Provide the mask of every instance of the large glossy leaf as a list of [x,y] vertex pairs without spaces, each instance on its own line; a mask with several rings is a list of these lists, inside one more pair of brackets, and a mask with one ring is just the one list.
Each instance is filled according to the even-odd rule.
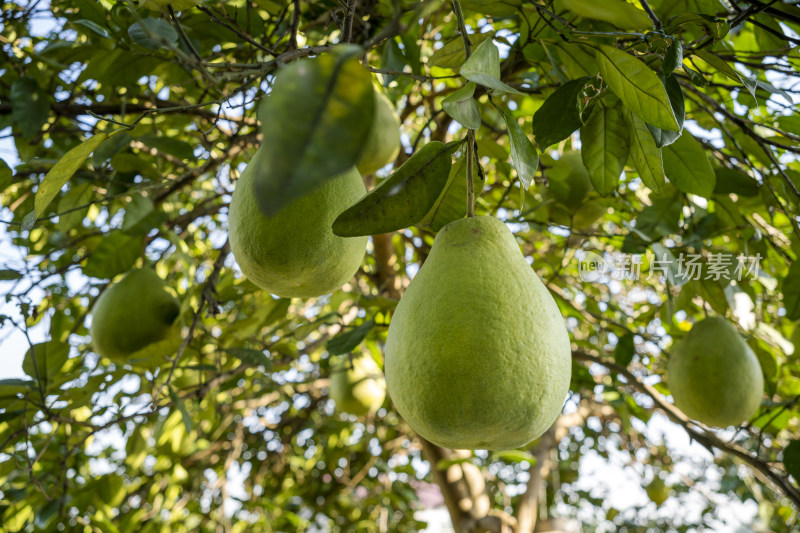
[[465,61],[460,70],[460,74],[468,80],[491,89],[518,94],[523,94],[501,81],[500,60],[499,51],[491,39],[487,39],[474,49],[472,55]]
[[[459,37],[445,44],[439,49],[435,51],[428,61],[428,65],[442,68],[457,69],[465,62],[466,58],[463,39]],[[478,34],[470,34],[469,38],[473,48],[479,45],[487,39],[492,37],[493,33],[482,33]]]
[[565,83],[549,96],[538,110],[533,115],[532,124],[535,140],[540,149],[544,150],[548,147],[565,139],[582,126],[581,111],[579,104],[579,98],[589,78],[583,77]]
[[740,75],[738,71],[724,60],[716,55],[703,49],[693,50],[692,54],[697,56],[710,65],[729,78],[742,84],[750,93],[753,98],[757,102],[754,82],[744,76]]
[[795,478],[795,480],[800,480],[800,440],[795,439],[789,442],[783,452],[783,462],[787,472]]
[[647,126],[651,133],[656,143],[657,147],[661,148],[675,142],[680,136],[683,130],[685,115],[685,105],[683,92],[677,79],[673,74],[666,76],[659,74],[658,77],[664,85],[666,91],[669,98],[672,109],[679,126],[679,131],[673,131],[665,130],[649,124]]
[[645,185],[656,192],[661,192],[665,182],[661,150],[657,147],[653,137],[644,122],[636,115],[626,108],[625,117],[629,133],[630,154],[634,167]]
[[163,47],[174,46],[178,40],[178,32],[164,19],[151,17],[143,19],[132,24],[128,30],[128,34],[134,42],[150,50],[156,50]]
[[47,391],[49,387],[60,375],[61,370],[67,360],[69,353],[69,345],[55,341],[35,344],[29,348],[22,362],[22,369],[29,376],[40,381],[43,391]]
[[370,235],[391,232],[411,226],[419,222],[430,210],[441,193],[448,179],[454,147],[437,141],[432,141],[420,149],[390,176],[358,202],[338,216],[332,227],[335,234],[342,236]]
[[597,45],[595,54],[601,74],[604,80],[623,103],[647,123],[669,131],[678,131],[680,127],[677,121],[665,89],[655,72],[648,67],[645,63],[631,55],[615,47],[604,45]]
[[129,235],[120,231],[115,231],[106,235],[91,255],[83,271],[85,275],[103,279],[109,279],[130,269],[142,252],[144,236],[140,235]]
[[698,195],[707,198],[713,194],[716,178],[706,153],[702,146],[688,131],[684,131],[679,139],[662,150],[664,169],[667,178],[679,189],[684,192]]
[[326,348],[330,355],[338,355],[352,353],[366,337],[375,325],[375,320],[368,320],[363,323],[353,328],[341,332],[326,343]]
[[[429,227],[436,232],[448,223],[466,216],[467,189],[466,182],[466,161],[464,155],[452,166],[446,185],[432,207],[422,220],[416,225]],[[474,175],[473,180],[474,191],[480,190],[480,180]]]
[[510,113],[505,112],[505,120],[509,134],[512,161],[522,185],[522,191],[527,190],[531,184],[538,168],[539,161],[539,157],[533,145],[518,122]]
[[619,28],[629,30],[640,30],[652,27],[652,23],[646,13],[633,5],[622,0],[604,0],[600,2],[596,0],[561,0],[562,4],[570,11],[582,17],[610,22]]
[[759,183],[749,176],[737,170],[722,167],[714,170],[716,176],[714,194],[725,194],[734,193],[741,197],[754,197],[758,195],[759,189]]
[[581,139],[582,145],[581,154],[583,163],[589,173],[592,184],[601,195],[607,195],[616,190],[619,179],[629,155],[629,145],[627,125],[620,105],[607,105],[603,104],[596,106],[585,125],[581,129]]
[[360,48],[348,45],[316,58],[297,61],[278,73],[272,91],[262,104],[259,113],[263,135],[262,147],[255,161],[255,189],[258,202],[266,215],[273,215],[290,202],[306,194],[325,181],[346,171],[357,163],[371,129],[374,110],[373,88],[370,73],[359,63]]
[[473,97],[475,89],[475,83],[470,82],[460,89],[456,91],[442,100],[442,106],[446,113],[452,117],[462,125],[467,128],[475,130],[479,129],[481,125],[481,115],[478,103]]
[[95,135],[67,152],[51,169],[45,176],[36,193],[34,204],[35,208],[34,212],[36,217],[41,216],[52,201],[56,197],[63,186],[83,164],[88,157],[101,142],[118,132],[100,133]]

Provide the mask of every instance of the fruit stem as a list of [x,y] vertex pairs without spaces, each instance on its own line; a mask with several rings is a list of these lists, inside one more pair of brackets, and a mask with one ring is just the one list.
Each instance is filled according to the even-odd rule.
[[475,131],[470,129],[467,134],[466,165],[466,177],[467,203],[466,210],[467,217],[474,217],[475,213],[475,198],[473,176],[474,178],[474,171],[475,153],[474,149],[475,145]]
[[[475,199],[473,178],[474,174],[475,150],[475,131],[470,129],[467,134],[467,148],[466,155],[467,159],[466,168],[466,178],[467,202],[466,211],[467,217],[474,217],[475,213]],[[464,45],[465,55],[465,59],[469,59],[471,55],[471,42],[468,35],[463,14],[459,0],[451,0],[452,7],[457,20],[458,30],[461,35]]]

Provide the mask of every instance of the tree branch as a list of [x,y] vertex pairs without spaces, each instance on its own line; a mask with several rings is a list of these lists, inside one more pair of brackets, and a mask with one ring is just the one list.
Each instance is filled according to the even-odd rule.
[[759,458],[737,444],[724,441],[712,432],[701,428],[667,400],[652,386],[644,383],[628,369],[620,365],[584,351],[573,351],[573,358],[580,361],[598,364],[626,378],[629,385],[637,391],[650,397],[657,406],[674,422],[682,426],[690,437],[710,450],[717,449],[738,458],[769,480],[774,486],[793,502],[796,508],[800,508],[800,491],[790,483],[786,475],[780,472],[773,470],[767,462]]

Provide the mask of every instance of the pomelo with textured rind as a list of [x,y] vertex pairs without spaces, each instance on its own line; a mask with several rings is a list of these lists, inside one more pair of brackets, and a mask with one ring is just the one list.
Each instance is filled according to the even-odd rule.
[[401,148],[400,135],[400,122],[393,106],[385,95],[375,89],[375,107],[373,125],[366,145],[357,165],[358,170],[362,175],[373,174],[381,168],[395,160]]
[[101,294],[92,309],[92,321],[90,333],[95,353],[113,360],[123,361],[129,356],[153,343],[164,340],[178,333],[175,322],[180,312],[180,303],[163,280],[150,267],[130,271],[118,282],[111,285]]
[[676,406],[691,418],[710,426],[723,427],[740,424],[746,421],[756,412],[762,399],[764,382],[760,365],[756,356],[731,323],[721,317],[711,317],[694,324],[689,333],[675,345],[668,363],[667,383],[673,396]]
[[331,376],[330,395],[334,402],[337,411],[359,416],[375,413],[381,406],[385,398],[386,387],[383,373],[371,356],[361,354],[332,371]]
[[565,323],[553,298],[525,259],[513,235],[503,222],[493,217],[474,217],[454,221],[442,228],[436,237],[429,256],[401,299],[391,320],[385,348],[385,370],[388,392],[398,412],[419,435],[437,445],[449,448],[503,450],[523,446],[542,434],[558,416],[568,392],[571,372],[571,346]]
[[334,292],[351,279],[358,269],[366,251],[367,237],[340,237],[334,234],[331,227],[337,216],[365,194],[366,190],[361,177],[355,168],[328,180],[305,196],[293,201],[274,216],[266,217],[259,207],[254,190],[255,163],[260,160],[257,155],[240,177],[233,194],[228,217],[230,246],[235,258],[245,276],[262,289],[281,297],[313,297]]

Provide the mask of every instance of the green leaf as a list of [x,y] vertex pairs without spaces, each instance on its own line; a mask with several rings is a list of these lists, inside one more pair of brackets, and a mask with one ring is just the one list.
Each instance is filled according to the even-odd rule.
[[481,124],[481,115],[478,103],[473,97],[475,89],[475,83],[470,82],[463,87],[442,100],[442,106],[445,112],[466,128],[476,130],[480,128]]
[[582,77],[563,84],[547,98],[540,108],[534,113],[532,123],[535,140],[538,146],[542,150],[567,138],[583,125],[579,103],[579,99],[587,82],[590,78]]
[[790,320],[796,320],[800,319],[800,262],[796,261],[791,266],[787,274],[782,283],[781,290],[783,294],[783,304],[786,311],[786,318]]
[[58,209],[59,219],[58,226],[61,231],[68,231],[80,226],[89,208],[89,204],[94,197],[95,193],[94,183],[87,182],[71,186],[69,191],[58,201]]
[[[438,50],[433,53],[428,61],[428,66],[452,69],[457,69],[465,62],[466,58],[463,39],[459,37],[445,44]],[[493,33],[482,33],[478,34],[469,34],[470,43],[474,46],[478,46],[487,39],[493,37]]]
[[631,333],[627,333],[620,337],[615,347],[614,356],[615,362],[623,367],[627,367],[632,360],[635,353],[634,337]]
[[366,337],[375,325],[375,320],[368,320],[354,328],[341,332],[329,340],[326,344],[326,348],[330,355],[338,355],[350,353],[356,349]]
[[722,19],[713,16],[700,13],[689,13],[683,13],[668,20],[664,30],[667,34],[676,34],[683,28],[690,26],[698,26],[702,28],[711,36],[716,40],[720,39],[726,35],[731,27]]
[[306,194],[327,180],[347,171],[357,163],[371,130],[375,103],[371,75],[359,62],[361,49],[352,45],[346,45],[313,59],[301,59],[278,73],[271,92],[261,105],[259,113],[263,138],[256,165],[255,190],[261,208],[267,217],[273,215],[290,202]]
[[757,105],[757,99],[755,89],[755,83],[751,80],[741,75],[728,63],[716,55],[704,49],[699,49],[691,52],[726,76],[734,81],[741,83],[750,93]]
[[615,47],[604,45],[597,45],[595,56],[603,79],[622,102],[647,123],[669,131],[678,131],[680,128],[663,85],[654,71],[649,68],[645,63],[631,55]]
[[0,269],[0,281],[11,281],[23,278],[23,274],[14,270],[10,269]]
[[177,31],[164,19],[151,17],[143,19],[131,25],[128,30],[128,34],[134,42],[145,48],[152,50],[156,50],[163,47],[176,46],[179,37]]
[[19,78],[11,85],[10,96],[12,118],[19,127],[22,137],[27,139],[32,137],[39,132],[48,119],[49,113],[49,105],[48,96],[39,86],[36,80],[30,77],[24,76]]
[[193,146],[186,142],[177,138],[160,135],[144,135],[137,138],[142,143],[159,151],[173,156],[181,160],[187,161],[194,158],[194,150]]
[[109,38],[109,34],[107,30],[103,27],[96,23],[90,20],[84,19],[72,21],[72,24],[85,28],[98,35],[104,38]]
[[536,464],[536,458],[529,452],[521,450],[507,450],[503,451],[492,452],[490,461],[500,461],[508,463],[527,463],[532,466]]
[[788,474],[794,477],[796,482],[800,482],[800,440],[794,439],[785,448],[783,452],[783,462]]
[[581,138],[582,144],[581,155],[583,163],[588,172],[592,183],[597,192],[605,196],[616,190],[619,179],[629,155],[628,129],[622,111],[622,106],[601,104],[596,106],[585,125],[581,129]]
[[661,150],[656,145],[653,137],[646,125],[637,115],[626,109],[625,117],[629,133],[630,149],[630,154],[633,164],[643,183],[653,191],[660,192],[665,182]]
[[670,74],[682,64],[683,60],[683,49],[681,41],[677,37],[673,37],[672,43],[668,48],[663,59],[661,69],[665,76],[666,75]]
[[708,85],[708,80],[700,72],[696,71],[684,64],[682,67],[683,71],[687,74],[692,84],[698,87],[704,87]]
[[507,85],[501,81],[500,60],[499,51],[491,39],[487,39],[475,48],[471,56],[465,61],[460,70],[460,74],[468,80],[491,89],[517,94],[524,94]]
[[83,270],[84,275],[102,279],[109,279],[130,269],[143,251],[144,241],[144,236],[129,235],[120,231],[113,231],[106,235],[97,247],[92,252]]
[[609,22],[619,28],[629,30],[640,30],[652,28],[652,23],[644,11],[623,0],[604,0],[600,3],[596,0],[560,0],[564,7],[570,11],[582,17]]
[[703,146],[688,131],[684,131],[679,139],[662,150],[664,169],[667,178],[680,190],[686,193],[699,195],[705,198],[710,198],[715,188],[716,177]]
[[116,131],[111,133],[99,133],[86,140],[68,151],[51,169],[45,176],[36,193],[34,204],[34,214],[36,218],[40,217],[65,184],[83,164],[88,157],[102,141],[116,134]]
[[272,365],[270,358],[262,351],[248,348],[227,348],[224,352],[238,359],[244,363],[258,366],[262,366],[268,369],[270,369]]
[[522,191],[527,190],[530,186],[538,169],[539,157],[533,145],[515,118],[507,111],[504,118],[509,132],[510,146],[512,161],[522,185]]
[[15,398],[20,394],[26,394],[32,390],[36,390],[35,382],[31,380],[26,380],[14,378],[0,379],[0,399],[7,398]]
[[29,376],[40,381],[43,391],[48,392],[50,384],[60,377],[60,372],[68,358],[70,346],[67,344],[56,341],[33,344],[28,350],[23,360],[22,367],[23,371]]
[[0,192],[3,192],[12,182],[12,171],[10,167],[6,164],[7,163],[0,158]]
[[338,235],[346,237],[386,233],[411,226],[421,221],[434,205],[446,185],[451,167],[451,154],[454,149],[453,143],[446,145],[438,141],[432,141],[421,148],[391,175],[360,200],[337,217],[332,226],[333,232]]
[[714,194],[726,194],[733,193],[743,197],[754,197],[759,195],[759,183],[749,176],[739,171],[725,167],[721,167],[714,170],[716,178],[714,190]]
[[685,105],[683,92],[677,79],[673,74],[666,76],[659,74],[658,76],[664,86],[670,101],[671,106],[679,126],[679,131],[667,131],[650,124],[646,125],[651,132],[657,147],[661,148],[676,141],[681,134],[683,130],[685,115]]
[[121,230],[125,233],[131,235],[144,235],[148,233],[166,219],[167,215],[161,211],[155,210],[155,206],[150,198],[141,194],[136,194],[125,208],[125,213]]
[[191,416],[187,409],[183,400],[175,391],[171,385],[168,387],[169,395],[174,405],[179,411],[181,414],[183,424],[188,435],[192,433],[194,425]]
[[[427,227],[436,232],[449,222],[466,217],[466,159],[463,155],[451,168],[447,183],[431,209],[417,225]],[[472,178],[476,193],[480,188],[481,183],[477,175]]]

